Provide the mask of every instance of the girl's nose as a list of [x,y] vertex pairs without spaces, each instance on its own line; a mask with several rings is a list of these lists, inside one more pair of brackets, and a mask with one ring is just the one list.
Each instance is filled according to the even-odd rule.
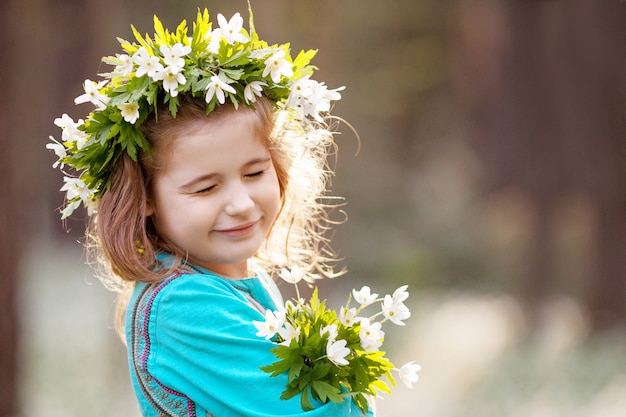
[[233,185],[228,196],[228,201],[226,202],[225,209],[226,214],[230,216],[240,216],[249,214],[253,209],[255,204],[246,185],[242,183]]

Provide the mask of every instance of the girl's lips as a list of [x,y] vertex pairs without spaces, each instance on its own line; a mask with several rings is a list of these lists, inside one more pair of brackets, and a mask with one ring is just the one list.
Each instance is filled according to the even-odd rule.
[[246,235],[252,232],[257,225],[258,221],[245,224],[226,229],[216,230],[217,232],[226,236],[233,237],[237,237]]

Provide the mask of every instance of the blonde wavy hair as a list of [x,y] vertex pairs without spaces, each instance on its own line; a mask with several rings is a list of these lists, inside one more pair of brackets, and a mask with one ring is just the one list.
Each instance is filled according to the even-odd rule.
[[[181,98],[181,105],[175,118],[166,108],[158,109],[156,116],[143,123],[142,130],[151,145],[152,155],[142,154],[136,163],[124,152],[117,163],[110,186],[102,195],[95,215],[87,230],[88,257],[99,278],[107,288],[119,293],[116,326],[122,335],[124,313],[135,282],[159,282],[184,267],[185,252],[166,240],[159,234],[146,210],[152,191],[153,180],[171,151],[177,132],[183,124],[196,121],[200,118],[214,119],[227,112],[237,111],[233,105],[218,106],[212,113],[206,114],[205,100],[188,96]],[[344,271],[335,271],[335,255],[330,247],[327,232],[334,222],[329,217],[329,209],[338,205],[326,192],[327,184],[333,172],[327,158],[336,151],[332,129],[326,122],[303,123],[294,112],[279,108],[270,100],[262,97],[254,104],[258,132],[270,151],[278,178],[282,206],[271,232],[255,257],[255,262],[273,276],[283,268],[300,267],[307,271],[309,280],[325,277],[335,277]],[[168,270],[154,267],[158,251],[173,254],[176,260]]]

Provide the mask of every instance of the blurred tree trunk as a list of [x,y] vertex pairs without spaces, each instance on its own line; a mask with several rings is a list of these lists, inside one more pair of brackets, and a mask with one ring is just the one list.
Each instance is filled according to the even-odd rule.
[[[593,329],[599,330],[626,322],[626,223],[626,109],[624,98],[626,91],[626,57],[624,47],[626,39],[626,9],[621,2],[566,1],[466,0],[461,2],[461,28],[469,21],[465,31],[460,30],[461,68],[471,70],[457,76],[472,119],[475,143],[486,165],[491,191],[497,191],[512,187],[523,191],[533,203],[533,234],[528,246],[527,267],[520,290],[530,309],[537,307],[545,296],[559,289],[555,275],[554,224],[559,215],[558,204],[568,192],[583,195],[594,207],[596,222],[594,241],[595,257],[586,285],[586,294],[581,296],[589,308]],[[481,10],[498,19],[498,23],[477,18]]]
[[[10,100],[0,100],[0,147],[3,157],[0,166],[0,302],[0,417],[17,415],[17,361],[18,323],[16,307],[16,297],[17,269],[20,247],[20,219],[17,215],[18,205],[18,195],[14,180],[18,175],[16,170],[12,169],[15,161],[9,125],[18,116],[12,109]],[[4,0],[0,8],[0,80],[10,80],[13,68],[12,64],[16,46],[6,12],[9,0]]]
[[577,180],[596,204],[597,218],[596,252],[597,257],[593,274],[590,278],[587,301],[594,330],[602,330],[618,325],[626,325],[626,221],[626,47],[626,8],[624,2],[579,2],[578,15],[581,24],[571,34],[578,34],[577,43],[581,60],[577,71],[581,95],[569,99],[579,99],[573,107],[571,133],[580,132],[581,138],[586,140],[578,150],[580,160],[586,162],[572,167]]

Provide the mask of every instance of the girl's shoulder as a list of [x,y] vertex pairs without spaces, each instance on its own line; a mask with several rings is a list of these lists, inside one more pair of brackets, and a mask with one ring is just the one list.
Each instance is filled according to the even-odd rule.
[[130,305],[135,308],[141,308],[152,310],[156,307],[164,303],[179,303],[187,304],[197,299],[203,299],[215,297],[222,299],[237,297],[237,293],[233,291],[233,287],[225,280],[218,277],[197,272],[181,271],[177,271],[163,281],[152,283],[140,283],[136,285]]
[[[245,298],[224,281],[204,274],[177,272],[163,281],[156,283],[141,283],[136,286],[126,314],[126,339],[129,345],[129,354],[134,358],[133,362],[145,370],[158,359],[162,345],[175,345],[184,338],[187,343],[193,343],[201,337],[201,333],[206,332],[220,333],[234,319],[247,309]],[[173,337],[178,340],[169,340]]]
[[235,314],[242,317],[255,316],[259,313],[263,315],[266,309],[275,310],[279,304],[280,293],[262,277],[256,277],[240,280],[231,280],[208,272],[198,271],[179,270],[164,280],[156,283],[138,283],[135,287],[127,312],[127,328],[133,328],[137,324],[146,321],[157,322],[184,320],[188,322],[198,318],[200,322],[210,317],[212,322],[218,321],[225,316],[231,319]]

